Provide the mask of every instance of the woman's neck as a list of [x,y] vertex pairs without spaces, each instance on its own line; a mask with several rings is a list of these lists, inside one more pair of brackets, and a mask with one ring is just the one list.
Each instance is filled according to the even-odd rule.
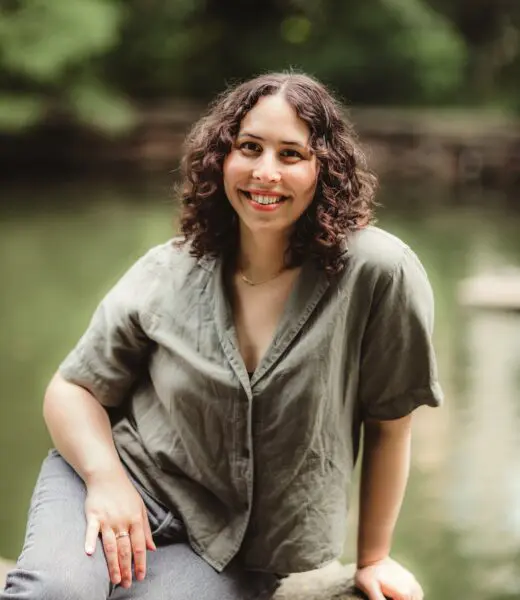
[[239,251],[237,259],[237,270],[253,281],[261,281],[274,276],[283,271],[286,266],[286,252],[288,245],[287,235],[268,233],[270,234],[255,234],[249,231],[246,233],[241,232],[239,243]]

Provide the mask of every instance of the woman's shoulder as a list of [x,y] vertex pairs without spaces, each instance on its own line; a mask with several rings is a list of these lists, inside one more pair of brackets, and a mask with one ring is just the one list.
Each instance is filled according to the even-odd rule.
[[370,226],[353,234],[348,245],[347,261],[342,284],[346,290],[365,299],[385,296],[390,299],[398,297],[408,299],[405,304],[409,307],[421,306],[420,310],[430,312],[432,303],[432,291],[428,276],[419,258],[407,243],[395,235],[376,227]]
[[118,288],[123,291],[118,296],[124,296],[125,302],[138,305],[140,310],[149,311],[151,305],[156,306],[171,297],[172,292],[176,294],[175,298],[189,298],[199,295],[207,282],[209,269],[206,265],[207,260],[198,258],[191,253],[191,244],[180,238],[172,238],[164,242],[151,247],[136,260],[120,281]]
[[142,288],[148,288],[148,296],[154,296],[162,291],[170,289],[185,290],[193,286],[198,287],[205,281],[209,269],[206,263],[210,262],[206,259],[199,259],[191,253],[191,246],[190,242],[184,242],[183,238],[177,237],[151,247],[138,258],[127,273],[133,281]]
[[151,247],[141,256],[137,262],[142,264],[143,268],[156,273],[167,271],[180,272],[193,269],[201,261],[191,254],[191,245],[181,237],[174,237],[164,242]]
[[347,263],[350,269],[360,267],[373,273],[390,275],[400,268],[405,268],[407,264],[420,265],[419,259],[407,243],[395,235],[378,227],[369,226],[352,233],[348,240]]

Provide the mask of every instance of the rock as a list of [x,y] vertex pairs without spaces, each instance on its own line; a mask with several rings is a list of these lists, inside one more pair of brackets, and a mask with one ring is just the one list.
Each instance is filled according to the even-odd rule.
[[[292,575],[286,579],[275,595],[274,600],[357,600],[364,597],[352,588],[352,578],[354,571],[353,566],[343,566],[337,561],[325,567],[311,572]],[[4,586],[6,574],[15,564],[0,557],[0,590]]]
[[334,562],[327,566],[317,570],[299,574],[294,574],[286,579],[276,594],[273,600],[358,600],[365,597],[354,589],[352,583],[354,565],[345,566],[338,562]]

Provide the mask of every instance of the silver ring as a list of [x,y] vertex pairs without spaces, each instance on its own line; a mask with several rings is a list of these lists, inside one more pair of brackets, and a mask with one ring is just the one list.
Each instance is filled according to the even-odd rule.
[[125,531],[124,531],[117,533],[115,536],[116,540],[125,537],[129,537],[129,532]]

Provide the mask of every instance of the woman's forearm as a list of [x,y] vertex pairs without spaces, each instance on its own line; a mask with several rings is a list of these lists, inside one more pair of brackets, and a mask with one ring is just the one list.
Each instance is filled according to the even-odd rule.
[[45,394],[43,411],[46,424],[56,448],[86,483],[95,478],[122,472],[122,466],[113,441],[109,417],[106,411],[92,395],[84,388],[68,382],[57,373],[51,381]]
[[400,419],[389,421],[366,421],[364,427],[364,438],[360,496],[360,508],[358,538],[358,566],[363,567],[389,556],[393,533],[403,499],[409,472],[411,437],[411,415]]

